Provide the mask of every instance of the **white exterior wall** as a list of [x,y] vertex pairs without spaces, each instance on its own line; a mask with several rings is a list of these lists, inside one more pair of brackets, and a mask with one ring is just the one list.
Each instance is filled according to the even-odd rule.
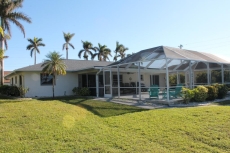
[[[24,73],[13,75],[10,79],[13,77],[14,79],[14,85],[15,83],[15,76],[17,76],[17,87],[19,84],[19,75],[21,75],[23,76],[22,81],[23,86],[29,88],[29,90],[26,94],[25,97],[52,97],[52,85],[41,85],[40,78],[40,72],[22,72]],[[56,96],[73,95],[72,89],[75,87],[78,87],[78,74],[76,73],[71,73],[67,72],[67,74],[63,76],[64,75],[59,75],[55,78],[57,78],[55,87],[54,91]]]
[[[162,73],[164,74],[155,74],[145,73],[141,73],[142,76],[143,74],[143,81],[140,82],[143,83],[144,83],[146,87],[150,87],[150,75],[159,75],[159,86],[162,87],[166,87],[166,83],[165,76],[167,74]],[[128,74],[124,73],[122,74],[123,76],[123,83],[127,83],[134,82],[138,81],[138,77],[137,73]],[[131,81],[129,80],[131,76],[132,80]]]

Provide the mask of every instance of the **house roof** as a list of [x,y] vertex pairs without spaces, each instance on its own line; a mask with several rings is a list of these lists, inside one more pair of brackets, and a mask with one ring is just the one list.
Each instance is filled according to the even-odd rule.
[[[78,71],[86,69],[89,69],[97,67],[103,67],[108,65],[112,63],[113,62],[101,61],[85,60],[79,60],[67,59],[69,60],[64,59],[63,61],[64,61],[67,67],[66,68],[67,73],[69,71]],[[37,64],[33,65],[32,65],[25,67],[14,70],[14,71],[6,76],[6,77],[10,75],[15,72],[34,71],[42,71],[42,66],[41,68],[42,63]]]
[[157,59],[166,59],[164,58],[170,59],[189,60],[206,62],[211,63],[215,63],[230,64],[230,62],[220,58],[220,57],[213,55],[213,54],[195,51],[184,49],[174,48],[172,47],[162,46],[152,48],[143,50],[136,53],[132,55],[120,60],[116,62],[111,64],[112,65],[122,64],[127,63],[138,62],[142,62],[151,61]]

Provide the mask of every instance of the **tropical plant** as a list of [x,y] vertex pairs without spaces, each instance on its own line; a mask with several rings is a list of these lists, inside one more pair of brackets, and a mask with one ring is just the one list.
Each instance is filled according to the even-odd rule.
[[125,45],[119,44],[118,40],[116,43],[116,48],[114,52],[115,52],[114,61],[117,61],[117,58],[120,57],[121,57],[121,59],[125,58],[125,51],[129,49],[123,46]]
[[61,59],[62,54],[61,56],[58,52],[53,51],[55,52],[50,52],[47,56],[46,54],[47,59],[45,59],[41,66],[42,67],[43,67],[42,71],[43,73],[53,75],[53,82],[52,86],[53,96],[54,99],[54,86],[56,83],[56,76],[59,75],[65,75],[66,73],[66,66],[62,58]]
[[228,90],[228,89],[227,85],[223,84],[217,84],[217,83],[213,85],[217,88],[218,92],[217,97],[218,99],[222,99],[226,97]]
[[83,45],[83,49],[79,51],[79,55],[78,53],[79,58],[81,58],[81,55],[84,51],[84,57],[83,55],[84,59],[88,60],[88,55],[89,53],[92,58],[93,54],[91,50],[96,51],[95,47],[92,46],[94,45],[90,42],[86,41],[82,41]]
[[204,86],[208,89],[208,93],[207,100],[215,100],[217,98],[218,94],[218,89],[214,86]]
[[1,49],[0,50],[0,59],[1,73],[1,80],[0,84],[3,85],[4,81],[4,59],[8,58],[8,56],[5,56],[5,50]]
[[27,21],[25,22],[31,23],[31,19],[26,15],[21,12],[16,11],[17,9],[22,7],[22,4],[24,0],[0,0],[0,11],[1,25],[0,25],[3,29],[4,32],[6,30],[9,34],[10,37],[11,35],[11,29],[10,22],[14,23],[22,32],[25,38],[25,30],[23,26],[19,21],[20,20]]
[[92,59],[93,59],[97,56],[99,61],[106,61],[108,59],[109,61],[108,55],[113,56],[111,54],[111,50],[109,48],[108,49],[106,45],[103,45],[103,46],[99,43],[98,42],[98,47],[95,47],[96,51],[99,51],[97,52],[94,54],[93,53]]
[[65,47],[66,51],[66,59],[68,59],[68,51],[69,47],[67,46],[71,46],[74,50],[74,46],[70,43],[70,41],[75,34],[73,33],[74,34],[69,33],[65,33],[63,32],[64,37],[65,41],[65,43],[63,45],[63,51]]
[[4,37],[4,33],[2,27],[0,27],[0,33],[2,37]]
[[[2,29],[4,34],[4,31],[7,31],[9,35],[6,36],[6,33],[3,37],[3,35],[0,35],[0,41],[1,41],[0,45],[0,49],[4,50],[6,48],[7,50],[7,37],[10,37],[11,35],[11,28],[10,23],[14,23],[22,32],[25,38],[25,31],[23,25],[18,21],[20,20],[27,21],[25,22],[31,23],[31,21],[29,17],[21,12],[16,11],[17,9],[22,7],[22,4],[24,0],[0,0],[0,26]],[[1,74],[5,73],[4,72],[3,65],[1,68]],[[3,75],[2,75],[1,76],[1,83],[3,83]],[[4,49],[4,45],[5,43],[5,47]],[[3,60],[2,61],[3,63]]]
[[30,90],[29,89],[28,87],[19,86],[18,88],[20,95],[21,98],[24,98],[26,93]]
[[205,101],[208,95],[208,89],[206,87],[202,86],[198,86],[198,87],[194,89],[195,95],[194,96],[194,100],[197,102],[201,102]]
[[182,95],[181,93],[182,97],[183,101],[184,99],[184,103],[187,103],[185,104],[189,103],[192,98],[194,98],[195,93],[194,90],[186,88],[182,88]]
[[78,96],[90,96],[90,92],[89,88],[85,87],[74,87],[72,90],[74,94],[76,94]]
[[29,39],[27,40],[31,43],[27,46],[27,50],[31,50],[30,54],[32,58],[33,53],[34,51],[34,64],[36,64],[36,52],[40,53],[40,50],[37,48],[40,46],[45,46],[44,42],[43,44],[42,42],[42,38],[40,38],[34,37],[33,39]]

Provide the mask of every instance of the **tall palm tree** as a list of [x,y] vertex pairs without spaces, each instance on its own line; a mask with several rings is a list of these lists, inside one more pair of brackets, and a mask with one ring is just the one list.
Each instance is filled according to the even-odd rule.
[[96,49],[94,48],[92,43],[87,41],[82,41],[83,45],[83,49],[79,51],[79,55],[78,53],[79,58],[81,58],[81,55],[84,51],[84,57],[83,55],[84,59],[88,60],[88,55],[89,53],[92,58],[93,54],[91,50],[96,51]]
[[116,43],[116,48],[114,52],[115,52],[114,61],[117,61],[118,56],[119,57],[124,58],[125,56],[125,51],[129,49],[125,47],[124,46],[123,44],[119,44],[118,40]]
[[99,51],[97,53],[93,54],[92,59],[93,59],[97,56],[99,61],[106,61],[108,58],[109,60],[108,55],[112,56],[111,55],[111,50],[108,48],[106,47],[108,46],[104,45],[103,46],[99,43],[98,42],[98,47],[95,47],[96,51]]
[[54,87],[56,80],[56,76],[59,75],[65,75],[66,73],[66,66],[62,58],[61,59],[62,54],[61,56],[58,52],[53,51],[55,52],[50,52],[47,56],[46,54],[47,59],[45,59],[41,66],[42,68],[43,66],[42,72],[46,74],[53,75],[53,86],[52,84],[53,97],[54,99]]
[[106,61],[107,61],[107,58],[110,62],[110,60],[108,56],[111,56],[112,58],[111,51],[109,48],[107,51],[106,49],[103,56],[103,60]]
[[3,85],[4,81],[4,59],[8,58],[8,56],[3,55],[5,54],[5,50],[0,49],[0,59],[1,73],[1,83],[0,84]]
[[[25,31],[23,25],[19,22],[20,20],[24,21],[28,23],[31,23],[31,19],[26,15],[21,12],[16,11],[17,9],[22,7],[22,4],[24,0],[0,0],[0,26],[3,30],[4,31],[2,32],[7,31],[10,37],[11,37],[11,32],[10,23],[14,23],[22,32],[25,38]],[[4,50],[4,43],[6,48],[7,50],[7,46],[6,37],[1,35],[0,35],[0,49]],[[2,73],[1,74],[4,74],[4,69],[3,65],[1,69]],[[0,77],[4,79],[3,76],[3,75]],[[2,62],[3,64],[3,59]]]
[[31,43],[27,46],[27,50],[31,50],[30,54],[32,58],[33,53],[34,51],[34,64],[36,64],[36,52],[40,53],[40,50],[37,48],[40,46],[45,46],[44,42],[43,44],[42,42],[42,38],[33,37],[35,38],[33,39],[29,39],[27,40]]
[[22,4],[24,0],[0,0],[0,10],[1,26],[5,32],[5,29],[9,34],[11,37],[11,33],[10,22],[14,23],[22,32],[25,38],[25,30],[23,26],[19,21],[20,20],[27,21],[25,22],[31,23],[31,19],[26,15],[21,12],[16,11],[17,9],[22,7]]
[[2,37],[4,37],[4,33],[2,27],[0,27],[0,33]]
[[126,56],[125,51],[126,51],[129,49],[123,46],[120,51],[120,53],[119,51],[121,59],[125,58],[125,54]]
[[65,41],[65,43],[63,45],[63,51],[65,47],[66,51],[66,59],[68,59],[68,45],[70,45],[74,50],[74,46],[70,43],[70,41],[75,34],[73,33],[74,34],[66,33],[63,32],[64,37]]

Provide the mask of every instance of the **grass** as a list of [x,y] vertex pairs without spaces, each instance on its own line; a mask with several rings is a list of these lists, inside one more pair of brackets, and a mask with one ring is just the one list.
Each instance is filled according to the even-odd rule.
[[178,108],[151,110],[144,110],[139,108],[106,102],[102,102],[89,99],[60,98],[56,100],[47,99],[26,101],[12,100],[0,100],[0,152],[203,152],[230,152],[230,106],[230,100],[218,106],[213,106],[186,108]]

